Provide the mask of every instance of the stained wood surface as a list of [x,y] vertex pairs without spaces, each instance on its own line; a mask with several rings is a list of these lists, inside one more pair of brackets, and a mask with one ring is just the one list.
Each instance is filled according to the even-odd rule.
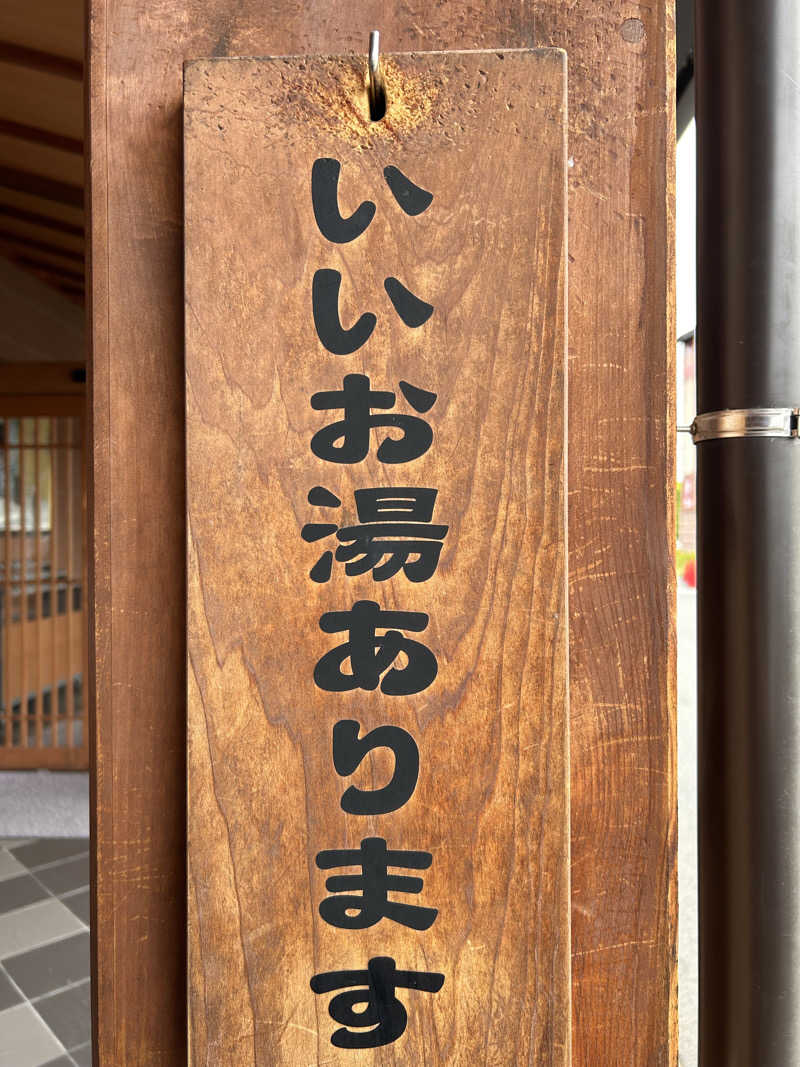
[[[489,2],[477,12],[460,3],[381,5],[310,0],[304,7],[223,0],[204,5],[155,0],[91,0],[90,79],[93,347],[97,812],[96,816],[98,979],[97,1045],[101,1064],[179,1065],[185,1058],[185,805],[185,545],[181,153],[182,62],[202,56],[366,51],[366,29],[379,26],[384,47],[394,50],[557,45],[568,52],[570,96],[569,501],[573,1010],[573,1063],[657,1066],[676,1063],[673,479],[674,375],[673,289],[674,31],[671,5],[634,0],[623,10],[609,0]],[[21,206],[35,210],[33,199],[14,194]]]
[[[568,1064],[569,959],[564,456],[566,130],[564,53],[551,51],[387,55],[384,64],[389,107],[384,121],[371,123],[360,58],[198,61],[187,66],[185,98],[185,197],[189,723],[189,958],[192,1064],[197,1065],[333,1063]],[[426,582],[347,575],[338,563],[328,582],[312,582],[308,571],[329,544],[301,540],[305,522],[354,523],[353,490],[400,485],[438,489],[432,521],[448,525],[438,568]],[[421,692],[401,697],[376,691],[330,692],[314,684],[314,663],[348,636],[323,634],[317,624],[325,612],[348,610],[358,600],[430,616],[426,630],[412,636],[435,654],[439,674]],[[419,897],[391,894],[398,901],[439,909],[432,927],[419,932],[385,918],[366,930],[338,929],[318,916],[328,873],[316,869],[316,854],[378,836],[392,849],[428,850],[433,858]],[[437,395],[424,419],[434,431],[430,449],[408,463],[381,463],[374,453],[388,430],[373,430],[370,454],[360,463],[327,462],[310,450],[313,433],[343,417],[341,411],[312,411],[311,394],[341,388],[344,374],[367,374],[371,388],[397,392],[396,412],[415,414],[397,387],[403,380]],[[439,993],[397,992],[410,1016],[398,1042],[360,1053],[331,1046],[330,996],[314,996],[308,981],[319,972],[360,969],[386,955],[401,968],[444,974]],[[398,811],[378,816],[345,815],[338,800],[350,781],[336,775],[330,750],[333,726],[344,719],[358,719],[363,733],[388,723],[406,730],[420,747],[420,776],[414,795]],[[379,317],[371,337],[352,355],[332,355],[317,338],[311,307],[312,278],[320,267],[342,273],[341,320],[349,325],[368,309]],[[349,243],[333,244],[316,228],[310,186],[313,163],[322,156],[340,161],[339,201],[346,216],[365,198],[378,207],[365,233]],[[435,309],[425,325],[408,328],[383,293],[384,278],[394,275]],[[416,218],[403,213],[383,179],[391,165],[434,196]],[[380,754],[351,782],[378,789],[392,768]],[[306,494],[320,484],[342,500],[342,511],[310,507]]]

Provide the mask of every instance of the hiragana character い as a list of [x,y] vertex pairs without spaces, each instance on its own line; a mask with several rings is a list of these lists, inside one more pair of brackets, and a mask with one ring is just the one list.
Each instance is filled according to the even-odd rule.
[[[317,226],[324,237],[331,242],[339,244],[352,242],[365,232],[375,216],[376,206],[372,201],[364,200],[348,218],[341,214],[338,199],[338,189],[341,172],[341,164],[336,158],[320,157],[315,160],[312,167],[311,184],[312,205]],[[385,167],[383,172],[385,180],[396,202],[407,215],[415,217],[427,210],[433,200],[433,194],[414,183],[398,167],[389,165]]]
[[315,160],[312,168],[311,189],[313,211],[318,228],[325,238],[333,243],[348,243],[359,237],[369,226],[376,212],[376,205],[370,201],[364,201],[348,218],[342,217],[338,203],[338,186],[341,168],[339,161],[333,158],[323,157]]
[[[351,327],[345,328],[341,321],[339,310],[339,298],[342,280],[341,271],[329,268],[320,268],[315,272],[312,282],[312,306],[313,318],[318,338],[325,348],[334,355],[351,355],[366,343],[376,326],[377,318],[373,312],[364,312]],[[395,310],[406,326],[416,329],[423,325],[433,315],[434,307],[417,296],[396,278],[391,276],[385,279],[384,288]]]
[[[312,283],[312,306],[314,323],[318,338],[327,351],[335,355],[351,355],[366,343],[376,326],[377,318],[373,311],[364,312],[351,327],[345,328],[340,318],[339,299],[342,280],[341,272],[331,268],[320,268],[315,272]],[[311,181],[312,206],[318,229],[333,244],[346,244],[360,237],[370,225],[376,213],[376,206],[372,201],[364,200],[349,217],[343,216],[339,208],[338,193],[341,165],[334,157],[320,157],[313,162]],[[394,276],[385,278],[384,288],[397,313],[406,326],[416,330],[433,315],[434,307],[416,295]],[[384,170],[384,177],[397,203],[407,215],[416,216],[427,210],[433,199],[433,195],[414,183],[396,167],[388,165]]]
[[416,217],[428,209],[433,200],[433,194],[412,182],[399,168],[390,165],[384,168],[384,177],[397,203],[406,214]]

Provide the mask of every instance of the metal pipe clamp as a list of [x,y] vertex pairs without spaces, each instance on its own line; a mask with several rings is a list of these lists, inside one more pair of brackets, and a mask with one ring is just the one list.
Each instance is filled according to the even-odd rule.
[[762,438],[766,437],[793,438],[798,437],[798,408],[759,408],[721,410],[697,415],[689,430],[695,444],[714,439],[737,438]]

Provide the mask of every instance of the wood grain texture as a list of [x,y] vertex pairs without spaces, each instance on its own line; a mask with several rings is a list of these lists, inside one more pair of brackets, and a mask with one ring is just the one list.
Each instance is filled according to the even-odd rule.
[[[185,226],[189,631],[189,959],[192,1063],[197,1066],[311,1063],[569,1064],[568,756],[564,474],[566,183],[564,53],[552,51],[386,55],[387,116],[371,123],[360,58],[198,61],[187,66],[185,98]],[[347,575],[339,563],[328,582],[312,583],[307,572],[329,543],[301,540],[304,522],[354,522],[353,490],[401,485],[437,488],[433,521],[449,525],[439,566],[426,582]],[[314,685],[314,664],[340,637],[323,634],[317,624],[324,612],[348,610],[358,599],[431,617],[419,640],[437,656],[439,675],[419,694],[390,697],[379,690],[332,693]],[[340,929],[319,918],[327,875],[315,867],[316,853],[377,836],[391,848],[427,850],[434,856],[420,897],[394,899],[439,909],[432,927],[419,932],[386,919],[365,930]],[[406,464],[382,464],[374,452],[388,431],[375,429],[369,457],[354,464],[328,463],[310,451],[311,436],[343,413],[311,410],[313,392],[341,389],[343,374],[367,374],[372,388],[396,391],[403,380],[438,396],[425,418],[435,434],[429,451]],[[361,1053],[333,1048],[327,996],[314,997],[308,982],[316,972],[362,968],[374,956],[392,956],[400,968],[444,973],[438,994],[403,992],[409,1027],[396,1043]],[[333,725],[356,718],[365,732],[387,723],[407,729],[420,748],[420,778],[411,800],[389,815],[346,815],[338,801],[349,782],[336,774],[330,753]],[[368,308],[379,316],[372,337],[352,355],[332,355],[317,339],[311,308],[312,278],[319,267],[342,272],[341,320],[349,324]],[[378,206],[369,228],[353,242],[332,245],[316,228],[310,193],[312,166],[319,156],[340,161],[339,198],[346,216],[366,197]],[[427,323],[412,330],[393,312],[382,286],[392,274],[436,308]],[[391,164],[434,195],[430,207],[414,219],[401,212],[382,176]],[[306,497],[319,484],[342,500],[342,511],[312,509]],[[377,789],[387,771],[378,757],[352,781]],[[414,413],[398,391],[397,411]]]
[[674,31],[672,3],[579,5],[566,20],[562,4],[555,2],[538,11],[537,36],[568,49],[570,94],[569,445],[568,449],[573,983],[573,1061],[583,1067],[664,1067],[677,1062],[677,868],[674,507],[675,434],[674,217]]
[[573,961],[573,1063],[655,1067],[676,1063],[673,478],[673,38],[672,4],[633,0],[622,9],[612,0],[490,1],[477,12],[462,3],[338,4],[316,0],[301,6],[213,0],[92,0],[90,7],[90,72],[95,544],[97,936],[99,940],[96,1025],[99,1063],[178,1066],[185,1060],[184,937],[185,512],[181,263],[181,104],[183,59],[212,56],[366,51],[366,28],[376,25],[390,50],[556,45],[568,51],[570,95],[570,326],[569,541],[570,545]]

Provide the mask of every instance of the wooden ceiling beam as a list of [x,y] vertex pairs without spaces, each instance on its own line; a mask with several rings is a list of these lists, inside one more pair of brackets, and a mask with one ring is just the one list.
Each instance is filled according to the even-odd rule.
[[83,252],[41,240],[30,238],[23,234],[20,234],[0,228],[0,245],[11,245],[27,250],[39,251],[48,254],[83,263],[84,259]]
[[76,284],[57,280],[50,278],[41,277],[40,279],[43,283],[57,291],[74,305],[81,307],[85,307],[85,288]]
[[0,41],[0,62],[5,63],[59,76],[72,80],[83,81],[83,64],[80,60],[76,60],[4,41]]
[[83,154],[83,140],[0,117],[0,134],[37,144],[76,154]]
[[79,364],[85,361],[85,319],[83,313],[75,309],[80,303],[79,285],[75,281],[56,278],[22,266],[0,255],[0,360],[7,363],[33,364],[57,361]]
[[0,203],[0,218],[11,219],[31,224],[76,237],[84,238],[85,234],[84,227],[64,220],[4,203]]
[[70,206],[82,208],[84,203],[84,193],[82,187],[11,167],[0,165],[0,187],[7,188]]
[[60,266],[34,256],[14,254],[12,258],[17,265],[33,271],[39,274],[46,274],[58,279],[76,283],[81,287],[84,283],[84,272]]

